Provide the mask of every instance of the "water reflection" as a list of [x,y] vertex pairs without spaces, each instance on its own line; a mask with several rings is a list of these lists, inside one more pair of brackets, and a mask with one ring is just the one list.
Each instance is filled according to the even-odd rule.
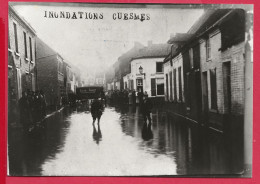
[[180,118],[168,115],[160,109],[155,109],[152,113],[152,123],[145,123],[138,106],[124,106],[110,107],[108,106],[101,119],[100,124],[92,124],[92,118],[90,112],[83,109],[75,111],[68,108],[50,117],[44,122],[45,130],[43,134],[42,133],[28,139],[22,137],[22,133],[18,130],[10,130],[9,135],[9,162],[11,175],[29,175],[88,176],[118,176],[163,175],[188,175],[192,176],[197,175],[203,176],[214,175],[232,175],[241,173],[243,170],[243,146],[241,137],[236,134],[220,134],[209,131],[208,129],[188,122]]
[[142,132],[142,136],[143,140],[148,141],[153,138],[153,133],[151,127],[151,122],[147,123],[149,124],[145,123],[143,125]]
[[93,124],[93,138],[96,143],[99,144],[99,143],[102,139],[102,135],[100,127],[100,126],[99,122],[97,125],[98,129],[97,130],[95,124]]

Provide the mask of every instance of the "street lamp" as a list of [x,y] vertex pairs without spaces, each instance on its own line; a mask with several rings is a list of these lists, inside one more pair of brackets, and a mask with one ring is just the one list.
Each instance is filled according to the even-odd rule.
[[139,73],[142,75],[144,75],[144,79],[145,79],[145,75],[147,74],[143,73],[143,69],[141,65],[139,68]]

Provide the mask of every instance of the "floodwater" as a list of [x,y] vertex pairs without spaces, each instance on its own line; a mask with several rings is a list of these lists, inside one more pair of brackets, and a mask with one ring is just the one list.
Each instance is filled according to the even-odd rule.
[[24,136],[20,129],[9,129],[9,142],[8,146],[9,156],[9,175],[16,176],[156,176],[228,176],[240,176],[243,172],[243,145],[240,138],[233,135],[227,135],[210,130],[193,123],[188,122],[180,118],[171,116],[159,109],[154,109],[152,116],[152,124],[145,124],[142,116],[139,111],[139,107],[127,106],[119,106],[115,107],[106,107],[101,119],[100,124],[92,124],[92,117],[88,110],[73,110],[69,108],[64,109],[47,118],[44,122],[44,127],[39,129],[29,136]]

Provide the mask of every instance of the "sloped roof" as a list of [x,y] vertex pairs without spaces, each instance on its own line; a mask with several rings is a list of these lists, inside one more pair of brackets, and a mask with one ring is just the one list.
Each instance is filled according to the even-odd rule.
[[148,46],[141,49],[139,49],[138,55],[134,57],[133,58],[133,59],[146,58],[152,58],[165,57],[170,53],[171,49],[171,45],[169,44],[152,44]]
[[[171,57],[175,57],[179,50],[184,47],[190,42],[197,37],[202,35],[205,32],[212,27],[219,21],[224,17],[229,14],[232,10],[233,9],[207,9],[203,14],[191,27],[187,33],[178,33],[173,37],[170,38],[167,43],[169,43],[175,45],[176,49],[172,51]],[[164,62],[166,62],[170,60],[170,58],[166,57],[168,58],[165,58]]]
[[196,34],[196,35],[201,33],[205,31],[209,28],[217,21],[226,14],[230,12],[233,9],[209,9],[204,12],[204,13],[193,25],[189,30],[187,33],[190,34]]
[[169,44],[175,44],[173,43],[177,44],[181,44],[179,45],[183,44],[189,40],[194,34],[184,33],[177,33],[176,35],[170,38],[167,42]]
[[52,56],[58,54],[58,53],[44,42],[40,39],[41,38],[36,37],[36,59],[39,59],[45,57]]
[[23,17],[19,15],[17,11],[16,11],[12,5],[9,5],[9,13],[12,12],[25,26],[35,35],[36,35],[36,31],[35,30],[30,24],[30,23],[27,22]]
[[128,63],[133,59],[131,58],[137,57],[139,53],[139,49],[144,47],[143,45],[139,45],[137,48],[136,46],[130,49],[130,50],[123,54],[118,58],[118,62],[121,63]]

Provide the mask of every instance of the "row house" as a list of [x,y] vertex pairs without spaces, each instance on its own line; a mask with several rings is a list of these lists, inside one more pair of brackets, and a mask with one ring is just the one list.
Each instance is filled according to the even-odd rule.
[[229,122],[233,119],[242,120],[236,123],[242,125],[244,106],[244,86],[245,76],[244,72],[245,60],[244,56],[245,52],[245,11],[241,9],[221,9],[217,10],[207,10],[202,16],[191,28],[186,34],[177,34],[167,42],[173,45],[171,53],[164,61],[166,90],[165,99],[171,103],[174,111],[187,117],[195,121],[207,124],[213,128],[222,129],[230,125]]
[[35,45],[36,33],[34,29],[21,17],[18,14],[13,8],[12,6],[9,6],[8,19],[8,84],[9,96],[12,95],[12,100],[17,102],[22,96],[22,92],[29,90],[35,91],[37,87],[36,86],[35,49]]
[[131,72],[124,76],[124,83],[125,88],[133,89],[137,91],[147,92],[150,97],[164,97],[164,80],[163,61],[170,51],[170,44],[153,44],[149,40],[148,46],[140,49],[138,55],[132,58],[130,63],[131,65]]
[[37,38],[36,43],[36,53],[37,71],[38,85],[39,89],[44,91],[46,99],[47,105],[48,106],[52,106],[52,107],[61,105],[63,99],[66,99],[67,80],[71,80],[69,75],[68,78],[66,72],[66,71],[69,67],[62,56],[51,48],[39,38]]
[[11,124],[18,122],[19,112],[17,108],[18,101],[22,96],[22,92],[30,90],[34,92],[37,88],[36,75],[35,49],[35,40],[36,34],[35,30],[31,27],[29,23],[19,16],[12,6],[9,6],[8,17],[8,121]]

